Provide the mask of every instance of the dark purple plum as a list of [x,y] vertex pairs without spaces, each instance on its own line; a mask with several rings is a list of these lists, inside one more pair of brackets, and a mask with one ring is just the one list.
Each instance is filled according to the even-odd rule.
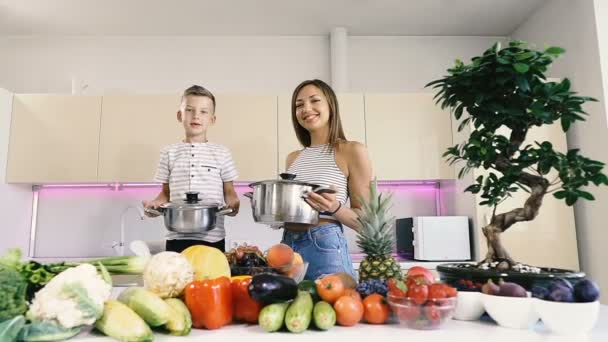
[[554,286],[553,289],[546,298],[548,300],[558,302],[574,302],[574,294],[572,290],[564,286]]
[[562,278],[554,278],[549,284],[548,288],[549,292],[552,292],[555,288],[560,286],[568,288],[571,292],[572,291],[574,290],[572,285],[569,281]]
[[500,287],[494,283],[491,279],[488,279],[487,283],[482,286],[481,291],[482,293],[490,295],[496,295],[499,293],[500,289]]
[[527,297],[527,293],[525,289],[526,288],[524,288],[518,284],[510,282],[501,282],[499,286],[499,290],[498,294],[499,296],[514,297]]
[[541,299],[546,299],[549,294],[549,291],[547,287],[540,285],[536,285],[531,289],[532,297],[533,297]]
[[598,285],[594,282],[587,279],[583,279],[575,284],[574,289],[574,296],[577,302],[592,302],[596,301],[599,297],[599,289]]

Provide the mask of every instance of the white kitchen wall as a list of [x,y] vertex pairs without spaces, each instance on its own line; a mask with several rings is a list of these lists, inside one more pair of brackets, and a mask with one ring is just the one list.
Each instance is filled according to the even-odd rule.
[[[326,36],[293,37],[28,37],[0,38],[0,84],[16,93],[69,93],[71,89],[71,77],[75,76],[86,86],[86,94],[177,92],[193,83],[201,83],[216,92],[245,92],[262,93],[289,92],[302,80],[316,77],[330,82],[329,40]],[[485,49],[501,37],[350,37],[348,41],[350,92],[393,92],[419,90],[430,80],[443,75],[456,58],[467,59]]]
[[[600,58],[604,93],[604,99],[608,99],[608,1],[602,0],[594,0],[595,8],[595,15],[598,34],[597,34]],[[608,101],[604,101],[605,112],[608,119]]]
[[[608,99],[604,97],[600,67],[600,55],[598,49],[598,36],[593,0],[553,0],[547,2],[524,24],[513,34],[513,38],[534,42],[540,49],[546,45],[556,45],[566,48],[566,54],[556,62],[550,71],[551,77],[567,77],[571,79],[575,91],[583,95],[596,97],[601,102],[588,104],[584,107],[589,114],[586,122],[577,124],[568,132],[568,148],[581,148],[583,155],[608,163],[608,130],[605,104]],[[582,270],[598,281],[603,292],[608,291],[608,274],[605,262],[608,258],[608,232],[605,228],[608,217],[606,210],[608,199],[608,188],[591,188],[596,200],[591,202],[587,201],[579,201],[575,207],[575,214],[579,255]],[[596,18],[605,22],[607,16]],[[601,37],[600,41],[605,41],[608,37]],[[603,30],[600,34],[606,34]]]
[[28,254],[32,196],[31,187],[26,185],[13,185],[5,184],[6,165],[8,150],[9,132],[11,116],[12,94],[4,89],[0,89],[0,217],[2,217],[2,223],[0,223],[0,255],[4,254],[7,248],[12,247],[16,247],[21,248],[24,254]]
[[[117,191],[107,188],[99,189],[93,188],[43,188],[39,193],[35,256],[39,258],[76,257],[92,257],[118,254],[119,249],[112,249],[112,243],[120,241],[121,219],[124,213],[124,241],[127,245],[134,240],[143,240],[153,246],[161,246],[166,232],[162,218],[147,218],[141,220],[138,211],[129,207],[141,207],[141,200],[155,197],[160,188],[127,188]],[[249,188],[245,185],[241,185],[236,188],[241,201],[240,213],[235,217],[227,217],[225,225],[227,229],[226,243],[228,247],[235,243],[245,242],[257,245],[265,249],[280,241],[282,232],[254,222],[251,212],[250,200],[241,195]],[[393,193],[393,205],[390,213],[396,217],[425,216],[437,214],[436,201],[437,189],[431,186],[401,186],[388,185],[379,187],[381,191]],[[353,230],[346,228],[350,252],[359,252],[356,243],[356,235]],[[126,254],[130,253],[127,246]]]

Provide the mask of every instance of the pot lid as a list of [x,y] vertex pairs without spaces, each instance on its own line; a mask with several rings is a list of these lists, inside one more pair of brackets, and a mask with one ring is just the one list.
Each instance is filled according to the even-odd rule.
[[165,203],[161,205],[162,208],[181,209],[186,209],[190,210],[197,209],[203,209],[218,208],[218,205],[214,205],[201,203],[202,200],[199,197],[199,192],[186,192],[186,198],[182,200],[179,200]]
[[319,186],[321,185],[305,182],[295,180],[297,174],[287,173],[281,173],[280,175],[281,179],[266,180],[255,182],[248,185],[251,187],[262,184],[292,184],[296,185],[309,186],[313,188],[321,187]]

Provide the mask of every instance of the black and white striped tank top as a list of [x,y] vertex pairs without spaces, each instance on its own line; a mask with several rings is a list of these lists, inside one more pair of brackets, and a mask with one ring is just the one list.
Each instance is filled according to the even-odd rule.
[[306,147],[300,153],[294,162],[290,166],[286,172],[297,175],[294,180],[327,186],[334,185],[336,188],[336,198],[344,205],[348,198],[347,185],[348,187],[347,178],[339,168],[336,163],[335,156],[335,150],[328,144]]

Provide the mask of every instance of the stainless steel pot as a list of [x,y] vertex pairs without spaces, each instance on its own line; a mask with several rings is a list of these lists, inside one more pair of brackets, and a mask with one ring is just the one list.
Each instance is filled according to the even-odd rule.
[[304,182],[294,181],[296,175],[282,172],[280,180],[268,180],[253,183],[249,185],[254,191],[243,194],[247,197],[251,199],[252,213],[255,222],[260,223],[268,224],[275,227],[281,226],[285,223],[316,224],[319,222],[319,212],[313,208],[304,200],[303,195],[307,192],[312,191],[316,193],[336,193],[333,189],[315,184]]
[[169,231],[180,233],[200,233],[208,231],[215,227],[217,217],[232,213],[232,208],[220,208],[216,206],[201,204],[198,196],[199,192],[187,192],[185,201],[169,202],[162,205],[157,210],[153,209],[145,209],[146,212],[164,216],[164,224]]

